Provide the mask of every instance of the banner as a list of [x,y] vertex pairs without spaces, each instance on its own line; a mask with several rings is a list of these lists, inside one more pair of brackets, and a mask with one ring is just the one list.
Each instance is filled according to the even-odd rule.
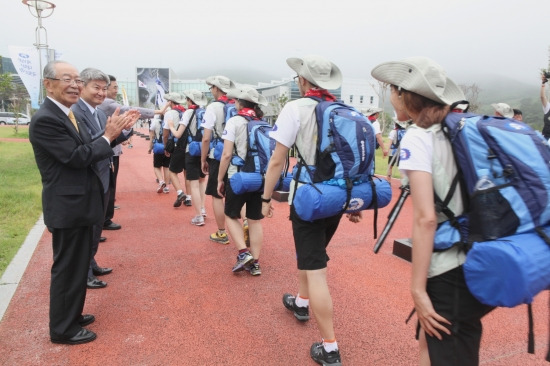
[[137,80],[139,107],[154,109],[160,109],[165,103],[164,94],[168,92],[170,83],[169,76],[169,68],[137,68],[136,72],[137,74]]
[[[41,81],[40,79],[41,75],[39,58],[39,54],[37,49],[33,47],[9,46],[9,51],[12,61],[17,72],[28,92],[31,100],[31,104],[32,108],[37,109],[39,108],[39,98],[41,85]],[[47,55],[43,54],[42,68],[47,64]]]

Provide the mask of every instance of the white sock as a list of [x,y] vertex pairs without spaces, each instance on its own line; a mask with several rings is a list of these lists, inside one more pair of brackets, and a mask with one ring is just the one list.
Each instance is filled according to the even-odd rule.
[[182,194],[184,192],[181,190],[177,190],[176,194],[177,192],[177,196],[178,195]]
[[301,297],[300,296],[298,293],[295,299],[296,306],[301,307],[308,307],[309,305],[309,299],[305,299]]
[[338,350],[338,346],[336,340],[335,340],[332,342],[326,342],[324,339],[323,341],[323,346],[326,352],[331,352],[336,351]]

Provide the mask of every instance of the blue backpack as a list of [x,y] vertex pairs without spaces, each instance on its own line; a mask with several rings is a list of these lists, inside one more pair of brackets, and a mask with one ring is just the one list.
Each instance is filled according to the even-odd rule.
[[[213,131],[214,135],[211,142],[210,146],[214,149],[214,158],[219,161],[220,161],[223,150],[223,141],[221,137],[217,135],[215,128]],[[225,123],[233,116],[237,115],[237,111],[234,103],[231,103],[223,101],[217,101],[224,104],[224,119],[223,126],[225,126]]]
[[[531,305],[535,295],[546,289],[550,289],[550,147],[543,137],[526,124],[510,118],[483,116],[466,113],[449,113],[442,123],[443,131],[450,141],[458,170],[446,198],[435,197],[436,210],[445,214],[449,219],[438,226],[435,239],[435,250],[444,250],[454,245],[461,245],[467,252],[463,268],[466,282],[471,293],[482,303],[493,306],[513,307],[523,303]],[[447,207],[459,180],[461,185],[465,211],[464,215],[456,216]],[[532,335],[532,312],[528,311],[530,333],[528,351],[534,354],[534,341]],[[479,187],[481,180],[488,184],[484,190]]]
[[[201,156],[202,139],[204,127],[202,127],[205,110],[204,108],[196,108],[193,112],[189,126],[187,126],[187,138],[189,150],[189,154],[192,156]],[[192,129],[191,123],[193,122],[193,118],[195,118],[195,125]]]
[[[376,224],[377,208],[385,206],[390,201],[382,200],[383,205],[379,205],[378,198],[382,198],[382,194],[391,198],[391,187],[387,181],[373,177],[376,136],[372,124],[366,117],[352,107],[341,102],[323,101],[318,98],[311,98],[319,102],[315,109],[318,132],[315,165],[308,165],[298,150],[298,161],[293,170],[293,177],[298,182],[307,184],[296,189],[292,202],[297,213],[302,219],[310,221],[345,212],[355,212],[371,208],[375,208],[375,221],[374,234],[376,238]],[[318,192],[318,197],[315,201],[319,203],[316,211],[311,201],[311,196],[300,193],[307,191],[314,193],[311,189]],[[357,196],[354,192],[354,187],[363,184],[370,184],[372,189],[357,189]],[[330,205],[323,204],[322,200],[330,200]],[[333,202],[333,198],[338,200]]]

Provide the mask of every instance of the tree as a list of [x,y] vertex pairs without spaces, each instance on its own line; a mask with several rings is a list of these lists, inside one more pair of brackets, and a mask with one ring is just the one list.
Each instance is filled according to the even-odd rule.
[[[375,92],[378,96],[379,100],[379,105],[382,105],[382,108],[384,108],[386,101],[386,95],[390,85],[381,81],[377,81],[377,84],[371,84],[371,86]],[[383,111],[379,116],[379,120],[381,127],[381,132],[384,136],[384,131],[386,127],[390,125],[392,119],[387,117],[389,116]]]
[[26,88],[19,84],[11,84],[15,87],[13,87],[12,97],[10,98],[11,104],[11,111],[14,112],[16,117],[14,129],[16,134],[18,133],[19,119],[19,114],[23,107],[27,105],[29,101],[29,96],[27,92]]
[[289,98],[286,93],[284,93],[278,97],[276,102],[269,103],[273,113],[272,115],[273,121],[276,121],[280,112],[289,100]]
[[10,99],[13,96],[14,86],[12,82],[12,74],[0,74],[0,102],[2,110],[6,110],[7,106],[11,104]]
[[465,98],[469,103],[469,112],[478,112],[480,107],[479,96],[482,90],[476,83],[471,84],[459,84],[459,86],[462,90],[465,96]]

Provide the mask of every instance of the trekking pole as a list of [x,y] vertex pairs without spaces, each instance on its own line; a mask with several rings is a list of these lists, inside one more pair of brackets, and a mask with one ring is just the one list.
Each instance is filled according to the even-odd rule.
[[401,191],[402,191],[398,200],[392,209],[388,217],[388,221],[385,226],[382,233],[378,239],[375,245],[374,249],[374,253],[378,253],[378,252],[383,244],[393,225],[400,212],[403,205],[406,199],[410,194],[410,187],[408,184],[400,187]]

